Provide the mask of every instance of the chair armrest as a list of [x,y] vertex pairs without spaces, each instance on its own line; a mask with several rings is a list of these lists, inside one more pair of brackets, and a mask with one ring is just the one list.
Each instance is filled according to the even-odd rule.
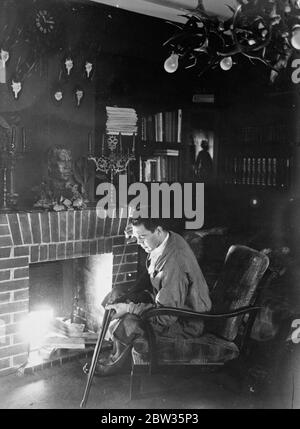
[[195,311],[178,308],[170,307],[163,307],[152,309],[146,310],[141,316],[144,320],[158,316],[167,315],[172,316],[192,318],[213,319],[224,318],[222,319],[234,317],[256,311],[260,310],[263,307],[257,306],[248,306],[225,313],[207,313],[195,312]]

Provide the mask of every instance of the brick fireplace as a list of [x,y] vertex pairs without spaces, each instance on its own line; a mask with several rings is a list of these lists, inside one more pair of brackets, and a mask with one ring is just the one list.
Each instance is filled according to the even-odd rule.
[[28,212],[0,213],[0,375],[6,374],[25,363],[27,358],[28,346],[19,335],[19,328],[20,322],[29,311],[29,289],[30,285],[29,272],[29,265],[54,261],[85,257],[107,253],[113,253],[112,276],[113,284],[121,284],[125,290],[130,287],[137,277],[137,246],[131,243],[125,246],[124,229],[127,222],[126,218],[118,217],[101,219],[97,217],[95,207],[80,211],[48,212]]

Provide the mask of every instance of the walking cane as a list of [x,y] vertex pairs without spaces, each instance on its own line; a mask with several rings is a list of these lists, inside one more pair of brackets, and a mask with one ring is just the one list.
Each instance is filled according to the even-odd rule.
[[115,311],[114,309],[105,310],[103,321],[102,328],[99,334],[96,345],[94,351],[92,360],[88,376],[87,382],[84,393],[83,398],[80,404],[80,408],[85,408],[90,390],[95,371],[100,352],[102,347],[103,341],[107,332],[110,322]]
[[[102,346],[103,341],[107,332],[110,322],[115,312],[114,309],[105,310],[103,320],[102,329],[99,334],[95,348],[88,376],[86,387],[84,393],[83,398],[80,404],[80,408],[85,408],[90,390],[96,367],[96,366]],[[125,229],[125,234],[126,240],[121,259],[116,276],[116,280],[119,273],[120,267],[123,261],[126,249],[127,249],[127,245],[132,243],[136,241],[136,239],[132,238],[127,225]]]

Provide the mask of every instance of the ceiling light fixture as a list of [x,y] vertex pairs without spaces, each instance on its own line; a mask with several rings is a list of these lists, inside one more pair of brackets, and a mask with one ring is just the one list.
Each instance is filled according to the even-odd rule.
[[238,4],[236,8],[228,6],[232,13],[232,17],[224,19],[207,14],[203,6],[203,1],[199,0],[196,9],[188,11],[184,16],[187,20],[185,24],[168,22],[177,27],[177,32],[164,43],[171,53],[164,63],[165,70],[170,73],[175,72],[179,67],[188,68],[196,67],[199,71],[199,77],[210,68],[219,66],[225,71],[230,70],[234,64],[233,60],[240,56],[246,57],[252,63],[259,61],[271,69],[270,80],[273,83],[281,70],[285,68],[294,50],[300,50],[300,0],[236,0]]
[[178,69],[178,65],[179,55],[174,53],[172,53],[165,61],[164,66],[165,70],[169,73],[173,73],[174,72]]

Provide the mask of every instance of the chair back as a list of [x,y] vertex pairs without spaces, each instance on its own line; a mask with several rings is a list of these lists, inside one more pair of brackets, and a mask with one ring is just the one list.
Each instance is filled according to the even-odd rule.
[[[242,245],[232,245],[229,249],[226,256],[223,268],[218,279],[215,284],[211,294],[212,304],[212,313],[227,312],[253,304],[256,297],[257,287],[269,264],[269,258],[264,254],[258,251]],[[229,341],[234,341],[237,335],[240,324],[244,316],[240,316],[219,320],[209,325],[209,331]]]

